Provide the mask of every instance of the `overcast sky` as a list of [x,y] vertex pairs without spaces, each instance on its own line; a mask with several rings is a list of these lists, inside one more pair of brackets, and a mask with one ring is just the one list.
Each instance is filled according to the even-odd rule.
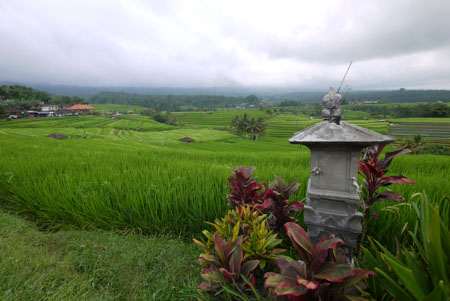
[[437,1],[433,0],[321,1],[302,0],[284,1],[210,0],[200,1],[78,0],[28,0],[1,0],[0,8],[0,80],[37,83],[102,86],[226,87],[231,86],[266,87],[292,87],[302,89],[323,89],[338,85],[351,59],[355,60],[345,82],[355,90],[364,89],[431,88],[450,89],[450,0]]

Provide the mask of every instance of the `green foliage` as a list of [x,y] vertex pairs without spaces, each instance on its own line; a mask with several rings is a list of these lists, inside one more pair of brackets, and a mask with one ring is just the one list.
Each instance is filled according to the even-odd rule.
[[97,104],[93,105],[90,106],[92,106],[97,110],[95,111],[104,112],[102,111],[107,112],[126,111],[133,111],[137,113],[141,113],[142,111],[146,109],[145,107],[129,105],[108,104],[107,104]]
[[[215,228],[217,234],[224,239],[230,239],[233,244],[239,238],[242,243],[242,249],[244,253],[244,260],[259,260],[261,269],[265,268],[267,261],[276,259],[278,255],[286,250],[275,248],[281,243],[281,239],[277,239],[277,234],[270,230],[267,224],[266,215],[261,215],[253,206],[240,206],[228,211],[224,218],[220,219],[216,219],[214,223],[206,222]],[[200,241],[194,239],[195,243],[204,248],[206,254],[212,254],[214,251],[214,235],[204,229],[203,234],[207,238]]]
[[363,247],[364,259],[364,264],[377,272],[378,278],[373,278],[368,280],[370,294],[378,300],[390,298],[384,297],[386,293],[396,300],[448,300],[450,296],[450,233],[448,227],[443,224],[438,207],[431,204],[426,195],[422,195],[419,205],[413,204],[414,211],[417,217],[417,221],[413,231],[408,231],[414,243],[411,247],[397,245],[397,251],[395,255],[376,240],[370,240],[370,249]]
[[15,108],[24,110],[28,109],[32,106],[37,106],[41,102],[55,104],[59,104],[64,103],[68,105],[79,104],[87,104],[87,102],[82,98],[75,96],[53,96],[46,92],[33,89],[28,87],[16,85],[8,86],[4,85],[0,87],[0,100],[2,99],[6,100],[5,105],[10,108]]
[[415,134],[413,138],[409,138],[401,140],[400,143],[402,145],[411,145],[411,153],[414,154],[425,154],[446,155],[450,155],[450,149],[448,146],[444,145],[436,144],[432,144],[426,143],[421,134]]
[[428,145],[424,146],[422,154],[428,154],[443,155],[450,156],[450,147],[442,145],[432,144],[433,145]]
[[151,114],[151,116],[156,122],[163,123],[170,125],[176,125],[176,121],[169,112],[162,113],[160,112],[156,112],[153,114]]
[[242,117],[238,115],[234,117],[231,123],[231,129],[239,135],[243,136],[246,135],[250,135],[251,139],[255,141],[258,139],[259,135],[265,132],[267,125],[264,118],[260,117],[261,118],[250,118],[246,113]]
[[[0,122],[0,169],[1,187],[6,187],[13,192],[13,198],[0,202],[4,207],[7,203],[20,212],[51,228],[72,227],[111,229],[133,229],[147,234],[166,232],[189,236],[193,233],[199,233],[205,228],[204,221],[211,221],[224,216],[227,210],[226,196],[229,191],[225,184],[232,166],[260,166],[255,172],[259,180],[269,183],[274,179],[274,170],[283,179],[297,178],[301,185],[291,198],[295,200],[304,198],[308,179],[310,154],[307,148],[289,144],[285,138],[262,137],[258,143],[238,138],[225,131],[181,128],[158,123],[145,116],[123,115],[115,119],[92,116],[57,118],[46,118]],[[398,185],[395,190],[408,200],[415,191],[427,190],[430,200],[439,206],[444,224],[449,225],[449,203],[441,201],[443,195],[448,193],[450,157],[430,155],[397,156],[389,170],[393,174],[405,174],[416,181],[414,185]],[[394,234],[401,232],[405,224],[414,225],[416,218],[409,206],[399,206],[394,213],[383,208],[393,205],[379,203],[374,208],[379,214],[378,222],[369,219],[368,234],[388,246],[395,246]],[[293,132],[295,128],[295,116],[277,115],[274,130],[281,129],[280,136],[288,134],[289,128],[282,127],[283,117]],[[208,124],[213,124],[216,117],[219,124],[238,112],[215,112],[210,115],[195,112],[194,117],[201,116],[208,118]],[[72,138],[59,141],[44,137],[53,133],[59,133]],[[373,129],[377,125],[386,126],[375,121],[362,121],[357,124]],[[193,138],[200,143],[184,144],[178,140],[186,136]],[[398,238],[401,243],[409,238],[404,235]],[[303,127],[314,121],[304,119]],[[86,139],[78,139],[85,134]],[[143,128],[135,132],[134,128]],[[388,151],[394,150],[388,145]]]
[[13,100],[8,100],[4,102],[5,107],[8,108],[23,110],[27,110],[28,109],[32,106],[34,106],[38,105],[38,102],[36,100],[32,99],[11,99]]
[[348,292],[348,288],[355,286],[361,289],[362,285],[361,281],[369,274],[375,275],[372,271],[367,271],[352,267],[347,264],[345,253],[338,245],[344,243],[341,239],[331,236],[329,240],[324,236],[322,240],[314,246],[304,228],[292,222],[285,225],[289,237],[301,260],[296,261],[290,258],[279,258],[277,261],[281,274],[270,272],[266,274],[265,287],[273,289],[273,293],[280,296],[289,296],[290,300],[334,300],[339,299],[360,300],[365,300],[352,295]]
[[0,88],[0,99],[9,100],[26,100],[34,102],[40,101],[47,102],[52,98],[47,92],[41,91],[36,90],[28,87],[17,85],[2,85]]
[[54,96],[51,101],[51,103],[56,104],[62,104],[62,103],[72,106],[70,105],[79,104],[87,104],[88,102],[84,99],[77,96],[68,96],[62,95],[64,96]]
[[136,105],[154,109],[160,111],[169,111],[174,112],[181,111],[182,107],[194,107],[202,110],[216,108],[227,108],[234,107],[243,103],[256,103],[252,97],[248,100],[243,97],[237,97],[213,95],[153,95],[137,94],[118,92],[102,92],[92,96],[89,100],[89,103],[100,104],[107,104]]

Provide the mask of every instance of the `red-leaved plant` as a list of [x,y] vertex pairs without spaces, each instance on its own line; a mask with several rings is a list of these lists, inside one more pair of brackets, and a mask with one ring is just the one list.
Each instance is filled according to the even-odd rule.
[[249,205],[254,206],[259,212],[268,216],[268,222],[271,228],[277,232],[281,232],[282,227],[286,222],[293,221],[295,212],[302,210],[304,208],[304,204],[297,200],[292,202],[288,200],[298,189],[300,185],[294,178],[288,185],[284,180],[277,176],[273,182],[268,185],[263,182],[260,184],[255,181],[256,177],[252,177],[252,173],[255,167],[245,168],[243,165],[238,168],[233,168],[233,172],[234,176],[229,177],[228,180],[231,185],[229,188],[231,192],[228,196],[228,204],[231,208],[243,205]]
[[383,159],[379,157],[386,145],[379,145],[373,149],[368,148],[363,151],[363,157],[359,162],[359,173],[363,179],[363,183],[360,194],[361,198],[361,208],[362,206],[364,216],[363,221],[363,228],[361,240],[361,244],[364,241],[367,230],[367,220],[371,212],[376,219],[378,217],[378,213],[374,210],[371,209],[372,205],[380,201],[384,201],[388,200],[395,201],[400,201],[404,200],[404,196],[392,191],[378,191],[383,187],[387,187],[393,184],[398,184],[403,183],[410,184],[414,184],[414,181],[407,179],[407,177],[402,175],[398,176],[387,176],[389,166],[391,165],[392,161],[396,156],[408,153],[410,153],[411,146],[405,146],[391,152],[386,153]]
[[275,175],[275,181],[265,186],[266,191],[271,191],[271,198],[268,198],[261,203],[258,208],[261,212],[269,216],[269,222],[271,226],[275,231],[280,232],[285,223],[295,220],[294,216],[295,212],[300,211],[304,209],[304,204],[298,200],[294,201],[289,201],[290,196],[298,190],[300,184],[294,179],[288,184],[281,178]]
[[358,296],[351,295],[347,291],[349,287],[363,285],[361,280],[369,274],[375,275],[375,272],[358,269],[346,264],[346,258],[345,253],[337,244],[345,244],[340,238],[336,238],[332,235],[329,240],[324,236],[322,240],[317,244],[313,245],[306,231],[297,224],[290,222],[285,225],[288,235],[294,247],[297,251],[302,261],[296,261],[287,257],[278,259],[277,263],[280,268],[280,274],[269,272],[265,274],[266,279],[265,283],[265,287],[269,289],[273,289],[273,294],[281,296],[285,296],[290,300],[339,300],[345,298],[351,300],[366,300]]
[[209,267],[203,269],[201,274],[202,282],[197,288],[207,291],[218,291],[225,285],[231,286],[234,289],[242,293],[245,290],[251,289],[248,283],[243,280],[242,276],[249,280],[249,282],[255,289],[255,278],[252,273],[259,264],[259,260],[250,260],[243,263],[242,237],[238,237],[234,242],[231,238],[227,240],[222,239],[218,233],[214,233],[214,254],[201,254],[199,260],[204,264],[209,264]]
[[261,192],[259,192],[264,185],[264,183],[260,184],[255,181],[256,177],[252,177],[253,170],[257,169],[252,166],[248,168],[241,166],[237,168],[232,167],[232,171],[234,175],[229,177],[228,180],[231,185],[229,188],[231,191],[231,193],[227,195],[228,201],[228,206],[233,208],[239,206],[247,204],[250,205],[256,203],[261,203],[265,199],[271,196],[271,191],[264,190]]

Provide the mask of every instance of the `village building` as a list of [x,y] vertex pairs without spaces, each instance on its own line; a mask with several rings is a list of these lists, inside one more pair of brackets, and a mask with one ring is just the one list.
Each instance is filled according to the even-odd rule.
[[55,104],[46,104],[41,106],[41,110],[42,112],[46,112],[55,111],[59,109],[59,105]]
[[54,113],[56,117],[71,116],[78,116],[79,114],[79,113],[73,110],[65,109],[60,109],[54,112]]
[[14,108],[5,108],[5,112],[6,116],[17,115],[15,116],[20,115],[22,114],[22,110]]
[[95,108],[91,106],[84,104],[76,104],[67,109],[74,111],[80,114],[87,114],[95,110]]

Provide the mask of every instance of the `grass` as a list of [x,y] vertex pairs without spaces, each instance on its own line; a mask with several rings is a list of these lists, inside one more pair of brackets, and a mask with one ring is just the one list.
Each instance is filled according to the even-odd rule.
[[148,110],[148,108],[140,106],[132,105],[128,105],[110,104],[94,104],[90,105],[92,106],[97,110],[95,111],[104,112],[123,111],[136,111],[134,112],[139,113],[143,110]]
[[223,129],[229,127],[231,121],[236,115],[240,115],[247,114],[252,118],[263,117],[268,117],[268,114],[266,112],[258,110],[221,110],[223,111],[201,112],[182,112],[172,113],[173,117],[175,117],[177,121],[181,122],[185,127],[204,128]]
[[146,237],[137,234],[121,235],[110,232],[80,231],[41,232],[32,224],[9,214],[0,211],[0,300],[39,300],[43,299],[58,300],[127,300],[131,299],[148,300],[175,300],[184,295],[192,294],[198,284],[199,267],[194,261],[198,256],[199,250],[194,244],[167,237]]
[[[116,121],[131,122],[142,122],[142,128],[149,128],[160,125],[143,116],[128,116],[124,119],[114,120],[93,116],[32,120],[6,122],[0,125],[0,179],[10,192],[2,203],[26,215],[38,219],[41,224],[55,228],[62,228],[70,225],[80,228],[105,229],[132,229],[146,234],[169,233],[190,237],[199,233],[205,226],[204,221],[212,221],[226,212],[227,179],[233,166],[257,166],[256,175],[266,182],[271,182],[276,174],[287,180],[297,178],[301,186],[295,197],[304,200],[309,176],[309,152],[307,148],[289,144],[286,138],[271,137],[271,131],[282,133],[283,126],[297,127],[295,116],[283,120],[283,114],[269,120],[268,135],[255,142],[239,138],[227,132],[208,129],[192,129],[161,125],[164,130],[139,131],[114,128]],[[396,159],[391,169],[392,174],[404,174],[416,181],[416,185],[399,185],[394,189],[409,199],[413,193],[425,190],[434,202],[439,202],[443,195],[448,193],[450,158],[442,156],[421,155],[417,156],[402,156]],[[387,128],[386,123],[359,120],[356,124],[384,132]],[[72,139],[56,140],[44,137],[53,132],[69,135]],[[398,228],[411,218],[405,208],[398,220]],[[300,121],[297,130],[318,121],[305,118]],[[197,140],[194,144],[185,144],[178,140],[186,135]],[[385,230],[381,223],[372,227],[376,236]],[[390,216],[390,212],[380,211],[380,219]],[[288,128],[282,136],[296,131]]]
[[[197,286],[199,269],[194,261],[200,251],[189,241],[194,236],[198,236],[207,226],[204,222],[223,216],[226,210],[227,180],[233,166],[256,166],[255,175],[269,183],[276,174],[289,181],[296,177],[301,185],[294,198],[304,201],[310,168],[310,152],[306,147],[288,144],[287,140],[292,134],[318,121],[299,115],[276,115],[268,119],[268,134],[256,142],[240,138],[227,132],[212,129],[226,126],[231,118],[243,111],[222,111],[204,115],[200,113],[180,113],[186,124],[179,127],[157,123],[145,116],[125,115],[115,119],[93,116],[8,121],[0,124],[0,206],[36,222],[39,228],[48,230],[65,229],[58,232],[40,232],[35,226],[8,214],[0,213],[0,299],[146,299],[165,300],[176,299]],[[403,174],[416,181],[414,185],[393,185],[391,189],[404,195],[407,201],[398,205],[391,202],[378,204],[374,207],[379,213],[378,221],[370,219],[368,234],[392,249],[395,245],[396,236],[404,245],[408,243],[407,230],[414,230],[416,219],[411,207],[413,193],[425,191],[432,202],[439,205],[444,223],[448,226],[450,222],[450,209],[443,195],[450,195],[449,186],[450,157],[433,155],[403,155],[395,159],[390,170],[391,175]],[[349,122],[386,134],[389,130],[389,124],[371,120],[355,120]],[[45,137],[54,132],[69,135],[70,139],[56,140]],[[197,141],[188,145],[178,140],[186,135]],[[138,234],[117,236],[117,232]]]

